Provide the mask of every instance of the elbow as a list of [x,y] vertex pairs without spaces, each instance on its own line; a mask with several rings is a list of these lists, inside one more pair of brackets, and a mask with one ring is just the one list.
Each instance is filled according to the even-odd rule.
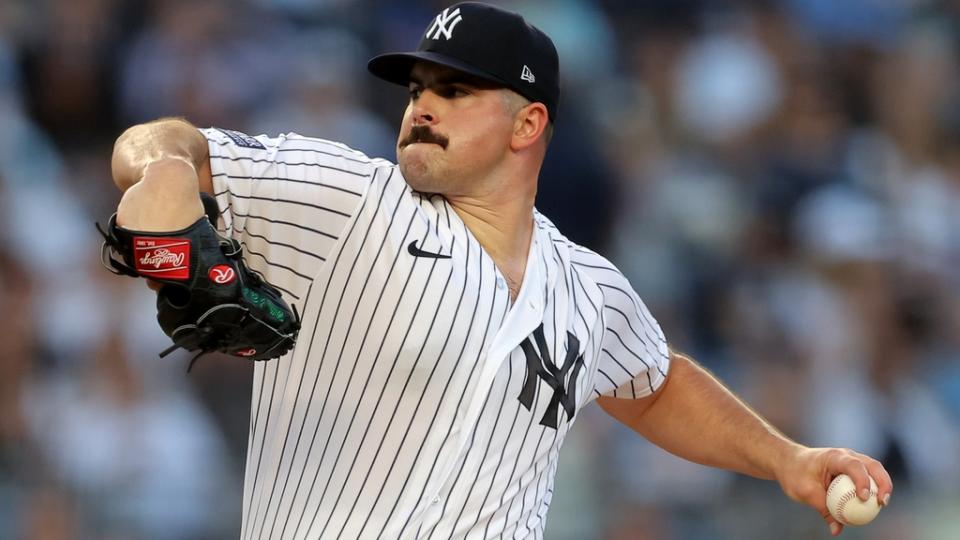
[[147,166],[154,162],[171,158],[187,161],[192,164],[195,170],[200,170],[208,159],[208,152],[206,139],[198,129],[182,118],[162,118],[151,122],[135,125],[125,130],[115,142],[111,159],[111,172],[115,184],[121,191],[125,191],[141,180]]

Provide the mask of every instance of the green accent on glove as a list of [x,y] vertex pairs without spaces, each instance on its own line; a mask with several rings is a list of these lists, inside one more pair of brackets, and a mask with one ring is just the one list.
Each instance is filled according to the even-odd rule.
[[285,320],[285,311],[279,308],[275,303],[265,296],[258,293],[247,287],[242,287],[242,294],[247,301],[256,306],[266,311],[275,321],[282,322]]

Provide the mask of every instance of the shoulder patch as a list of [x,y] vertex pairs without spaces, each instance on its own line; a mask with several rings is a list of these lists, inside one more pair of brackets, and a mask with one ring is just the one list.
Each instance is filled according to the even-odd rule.
[[230,138],[237,146],[256,149],[265,150],[266,148],[254,137],[237,131],[219,128],[215,128]]

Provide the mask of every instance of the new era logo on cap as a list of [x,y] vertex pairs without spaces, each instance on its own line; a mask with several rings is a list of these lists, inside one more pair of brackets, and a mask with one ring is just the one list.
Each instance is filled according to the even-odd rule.
[[442,35],[447,40],[452,39],[453,30],[462,20],[459,7],[451,12],[448,7],[434,19],[433,23],[428,29],[426,33],[426,37],[435,40],[439,40]]
[[535,83],[536,79],[533,73],[527,65],[524,65],[522,71],[520,78],[525,81],[531,83]]

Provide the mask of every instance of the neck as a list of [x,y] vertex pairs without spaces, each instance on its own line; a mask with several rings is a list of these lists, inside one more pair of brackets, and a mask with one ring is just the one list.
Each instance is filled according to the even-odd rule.
[[534,225],[533,220],[533,211],[536,187],[534,182],[531,189],[518,193],[514,190],[503,190],[480,197],[448,196],[447,201],[495,263],[510,287],[511,297],[514,301],[523,280]]

